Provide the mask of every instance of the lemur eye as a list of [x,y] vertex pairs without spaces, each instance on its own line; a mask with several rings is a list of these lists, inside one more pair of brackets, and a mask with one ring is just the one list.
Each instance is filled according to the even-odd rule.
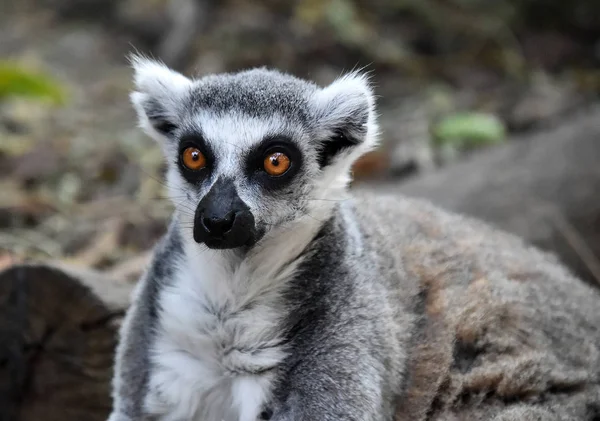
[[188,169],[193,170],[200,170],[206,166],[206,158],[198,148],[192,147],[188,147],[183,151],[182,155],[182,159],[183,163]]
[[265,157],[264,162],[264,168],[267,173],[272,176],[281,176],[290,168],[291,162],[288,156],[283,153],[279,152],[274,152]]

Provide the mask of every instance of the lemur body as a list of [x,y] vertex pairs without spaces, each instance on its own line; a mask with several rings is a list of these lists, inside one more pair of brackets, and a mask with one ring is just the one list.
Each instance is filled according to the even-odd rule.
[[[461,401],[451,394],[473,396],[482,403],[469,419],[513,419],[552,410],[565,393],[559,385],[573,385],[575,397],[564,409],[576,419],[592,419],[594,399],[599,397],[600,333],[600,296],[569,274],[554,258],[524,245],[518,239],[476,222],[410,199],[351,194],[346,190],[352,163],[375,145],[377,131],[373,95],[365,77],[353,73],[325,88],[276,72],[263,69],[191,80],[156,63],[138,58],[135,62],[137,91],[132,96],[143,128],[162,144],[169,164],[167,179],[176,210],[168,232],[136,290],[121,332],[114,384],[114,409],[110,421],[148,420],[181,421],[285,421],[332,420],[456,419]],[[501,373],[519,366],[514,358],[522,351],[520,362],[528,371],[531,390],[520,395],[525,386],[510,388]],[[477,370],[491,362],[509,364],[491,380]],[[502,403],[512,391],[521,407]],[[585,341],[585,350],[569,350],[573,341]]]

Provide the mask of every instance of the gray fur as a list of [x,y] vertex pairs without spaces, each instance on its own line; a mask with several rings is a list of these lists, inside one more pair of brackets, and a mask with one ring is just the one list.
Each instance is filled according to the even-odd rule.
[[114,414],[113,420],[121,420],[120,416],[127,414],[131,416],[139,417],[142,412],[142,403],[147,389],[149,363],[147,351],[150,347],[152,340],[152,335],[157,323],[157,296],[158,290],[168,284],[174,270],[172,256],[181,253],[182,247],[181,241],[176,231],[171,227],[168,234],[155,248],[153,259],[133,293],[133,302],[126,316],[121,328],[121,340],[118,346],[117,353],[118,357],[115,366],[116,375],[113,382],[113,396],[115,408],[119,408],[120,414]]
[[[144,129],[163,144],[170,164],[169,184],[177,209],[168,233],[138,287],[122,331],[117,357],[112,421],[170,420],[243,421],[269,416],[275,421],[349,420],[364,421],[417,420],[498,420],[549,419],[597,420],[600,415],[600,295],[570,274],[556,259],[478,221],[452,214],[415,199],[347,193],[348,172],[355,159],[375,145],[377,132],[372,93],[365,78],[354,74],[325,88],[276,72],[263,69],[190,81],[157,64],[138,59],[136,66],[138,90],[132,97]],[[214,251],[192,242],[189,212],[215,181],[225,175],[231,179],[264,231],[264,237],[250,250]],[[283,135],[302,152],[302,167],[289,184],[275,191],[263,190],[244,170],[243,157],[267,135]],[[183,130],[198,133],[214,152],[217,163],[203,182],[191,183],[180,176],[173,155]],[[319,153],[342,132],[346,142],[319,165]],[[168,119],[173,131],[156,131],[159,120]],[[189,362],[189,370],[176,372],[179,362],[174,354]],[[196,371],[209,370],[211,379],[187,377]],[[169,394],[181,386],[181,394]]]

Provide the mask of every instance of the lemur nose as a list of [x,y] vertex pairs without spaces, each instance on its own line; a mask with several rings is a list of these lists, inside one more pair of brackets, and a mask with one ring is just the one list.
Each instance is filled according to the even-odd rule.
[[232,229],[235,219],[236,214],[233,210],[223,217],[209,216],[202,215],[202,222],[205,228],[211,235],[216,236],[222,236],[227,233]]

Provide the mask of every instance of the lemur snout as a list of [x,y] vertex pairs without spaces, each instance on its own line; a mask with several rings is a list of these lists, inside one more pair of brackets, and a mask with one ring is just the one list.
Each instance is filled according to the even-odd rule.
[[194,240],[199,243],[205,243],[209,248],[218,249],[227,249],[250,245],[255,241],[255,223],[254,218],[249,208],[240,198],[232,181],[225,179],[219,179],[198,205],[195,215],[194,228]]

